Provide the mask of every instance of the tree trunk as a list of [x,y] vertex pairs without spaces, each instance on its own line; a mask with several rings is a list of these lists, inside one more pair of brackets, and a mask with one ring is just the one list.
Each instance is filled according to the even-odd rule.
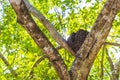
[[82,46],[77,53],[76,58],[74,61],[70,71],[71,73],[72,78],[75,79],[86,80],[88,76],[90,70],[97,55],[102,45],[105,41],[105,40],[107,37],[112,25],[112,23],[114,19],[116,14],[117,14],[118,10],[120,10],[120,0],[107,0],[107,1],[104,6],[97,19],[91,31],[88,35]]
[[42,49],[46,56],[50,61],[53,65],[59,76],[61,80],[70,80],[69,74],[67,70],[66,66],[58,52],[48,40],[46,37],[38,27],[30,15],[29,11],[27,10],[27,6],[26,8],[24,1],[23,3],[23,0],[10,0],[10,2],[16,13],[18,17],[17,18],[18,23],[20,23],[27,31],[31,36],[36,43],[41,49],[42,47]]
[[[102,45],[107,37],[112,26],[112,22],[113,22],[115,16],[120,8],[120,0],[107,0],[107,1],[104,6],[97,19],[93,26],[93,27],[90,33],[89,33],[82,46],[78,51],[76,54],[75,59],[71,67],[70,71],[68,71],[65,64],[63,60],[58,52],[48,40],[46,37],[38,27],[30,15],[30,14],[25,4],[23,0],[9,0],[11,4],[17,15],[17,19],[18,23],[20,23],[27,31],[31,36],[38,46],[42,49],[45,54],[45,55],[53,65],[61,80],[87,80],[90,70],[97,55]],[[58,37],[60,38],[55,40],[64,47],[69,51],[75,55],[74,53],[69,47],[63,39],[63,38]],[[40,19],[42,23],[43,23],[45,27],[48,27],[51,33],[53,30],[50,28],[52,26],[49,21],[42,17]],[[55,30],[55,33],[52,33],[50,34],[55,38],[57,37],[54,37],[57,33]],[[62,41],[59,43],[59,39]],[[67,45],[65,45],[61,43],[65,43]],[[67,46],[68,46],[68,48],[66,48]],[[33,7],[32,9],[34,9]]]

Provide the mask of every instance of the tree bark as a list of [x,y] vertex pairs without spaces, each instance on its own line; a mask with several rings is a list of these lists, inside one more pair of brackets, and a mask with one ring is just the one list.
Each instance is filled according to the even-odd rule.
[[[39,47],[42,48],[42,49],[46,56],[53,65],[61,80],[87,80],[89,72],[98,53],[102,45],[105,41],[112,26],[112,22],[113,22],[115,16],[120,8],[120,0],[107,0],[107,1],[104,6],[97,19],[91,31],[88,35],[82,46],[78,51],[76,55],[76,57],[73,63],[69,72],[67,70],[66,66],[58,52],[48,40],[46,37],[38,27],[30,15],[29,11],[28,11],[26,6],[23,0],[10,0],[10,2],[17,15],[18,19],[18,21],[27,31],[28,32]],[[40,19],[40,20],[49,31],[54,31],[56,32],[50,34],[55,38],[58,43],[64,47],[68,50],[64,45],[64,41],[60,36],[55,30],[56,29],[51,28],[52,26],[48,20],[47,21],[43,15]],[[59,43],[59,39],[61,39],[61,42]],[[56,38],[56,33],[58,37]],[[42,14],[38,13],[36,14],[40,14],[40,15]],[[30,7],[29,5],[28,10]],[[70,47],[68,46],[67,46],[68,48]],[[51,30],[52,29],[54,30]]]
[[60,34],[56,31],[54,27],[50,22],[50,21],[45,18],[42,14],[43,13],[41,13],[31,5],[28,1],[29,0],[23,0],[25,3],[29,11],[37,18],[38,18],[38,19],[44,26],[49,32],[54,39],[55,39],[58,44],[59,42],[59,45],[66,49],[68,51],[74,56],[75,56],[75,52],[70,48],[66,42],[66,40],[62,38]]
[[48,40],[46,37],[38,27],[30,15],[29,11],[28,11],[26,6],[23,0],[10,0],[10,2],[17,15],[17,19],[18,23],[20,23],[27,31],[31,36],[36,43],[41,49],[42,47],[42,49],[46,56],[50,61],[53,65],[61,80],[70,80],[69,74],[67,70],[66,66],[58,52]]
[[114,19],[115,16],[120,8],[120,0],[107,0],[107,1],[104,6],[97,19],[91,31],[88,35],[82,46],[77,53],[76,58],[74,61],[70,71],[71,75],[71,78],[73,78],[73,80],[79,79],[80,80],[86,80],[87,78],[92,65],[93,65],[93,63],[96,57],[98,52],[100,49],[102,45],[105,41],[106,37],[107,37],[112,25],[112,23]]

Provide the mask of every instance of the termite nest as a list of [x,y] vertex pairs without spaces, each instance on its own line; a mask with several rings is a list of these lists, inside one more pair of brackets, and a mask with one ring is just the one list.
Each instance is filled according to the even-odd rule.
[[89,32],[85,30],[81,29],[80,28],[77,32],[73,32],[68,38],[67,40],[67,44],[72,48],[74,52],[77,52],[84,42],[84,41],[87,36]]

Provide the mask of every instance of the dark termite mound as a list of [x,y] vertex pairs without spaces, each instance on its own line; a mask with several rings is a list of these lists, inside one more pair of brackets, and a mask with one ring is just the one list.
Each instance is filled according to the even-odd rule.
[[79,29],[76,33],[72,33],[67,40],[67,44],[73,49],[73,51],[77,52],[82,45],[86,37],[89,32],[85,30],[80,29],[80,31]]

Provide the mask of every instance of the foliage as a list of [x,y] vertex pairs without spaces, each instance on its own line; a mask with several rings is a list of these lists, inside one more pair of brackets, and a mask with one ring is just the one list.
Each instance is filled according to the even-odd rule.
[[[1,54],[5,56],[5,57],[8,61],[11,67],[15,70],[18,75],[19,79],[29,79],[29,74],[32,68],[32,67],[36,61],[37,60],[43,56],[44,56],[42,52],[24,29],[24,28],[19,25],[16,20],[16,15],[7,0],[3,0],[2,2],[1,0],[1,8],[0,13],[1,17],[0,22],[0,50]],[[99,0],[93,1],[95,0],[85,0],[87,1],[82,0],[76,1],[78,0],[29,0],[32,5],[41,12],[48,19],[49,19],[54,26],[57,31],[66,39],[71,33],[75,32],[79,29],[84,29],[90,31],[102,7],[103,7],[104,1]],[[102,52],[104,55],[104,63],[103,61],[104,69],[104,75],[102,75],[105,80],[108,80],[111,74],[110,67],[109,63],[106,58],[107,56],[105,50],[106,49],[101,49],[93,66],[91,72],[89,76],[89,80],[99,80],[101,79],[100,74],[101,76],[101,66],[102,56],[103,58]],[[46,59],[41,62],[40,62],[38,66],[33,69],[35,77],[34,78],[35,80],[38,79],[51,80],[55,79],[59,79],[54,69],[47,59]],[[120,12],[116,17],[111,31],[106,41],[112,42],[116,42],[120,43],[120,35],[119,37],[120,31]],[[0,61],[0,78],[1,80],[12,79],[17,79],[10,73],[9,69],[9,66],[5,65],[1,59]],[[69,69],[72,62],[74,58],[67,51],[63,49],[60,49],[59,51],[67,65],[68,69]],[[118,61],[117,60],[114,56],[120,52],[120,47],[115,47],[111,45],[104,46],[108,49],[109,53],[111,56],[111,58],[114,58],[114,62]],[[48,32],[40,22],[34,17],[33,17],[37,24],[42,30],[52,43],[56,48],[58,45],[50,35]]]

